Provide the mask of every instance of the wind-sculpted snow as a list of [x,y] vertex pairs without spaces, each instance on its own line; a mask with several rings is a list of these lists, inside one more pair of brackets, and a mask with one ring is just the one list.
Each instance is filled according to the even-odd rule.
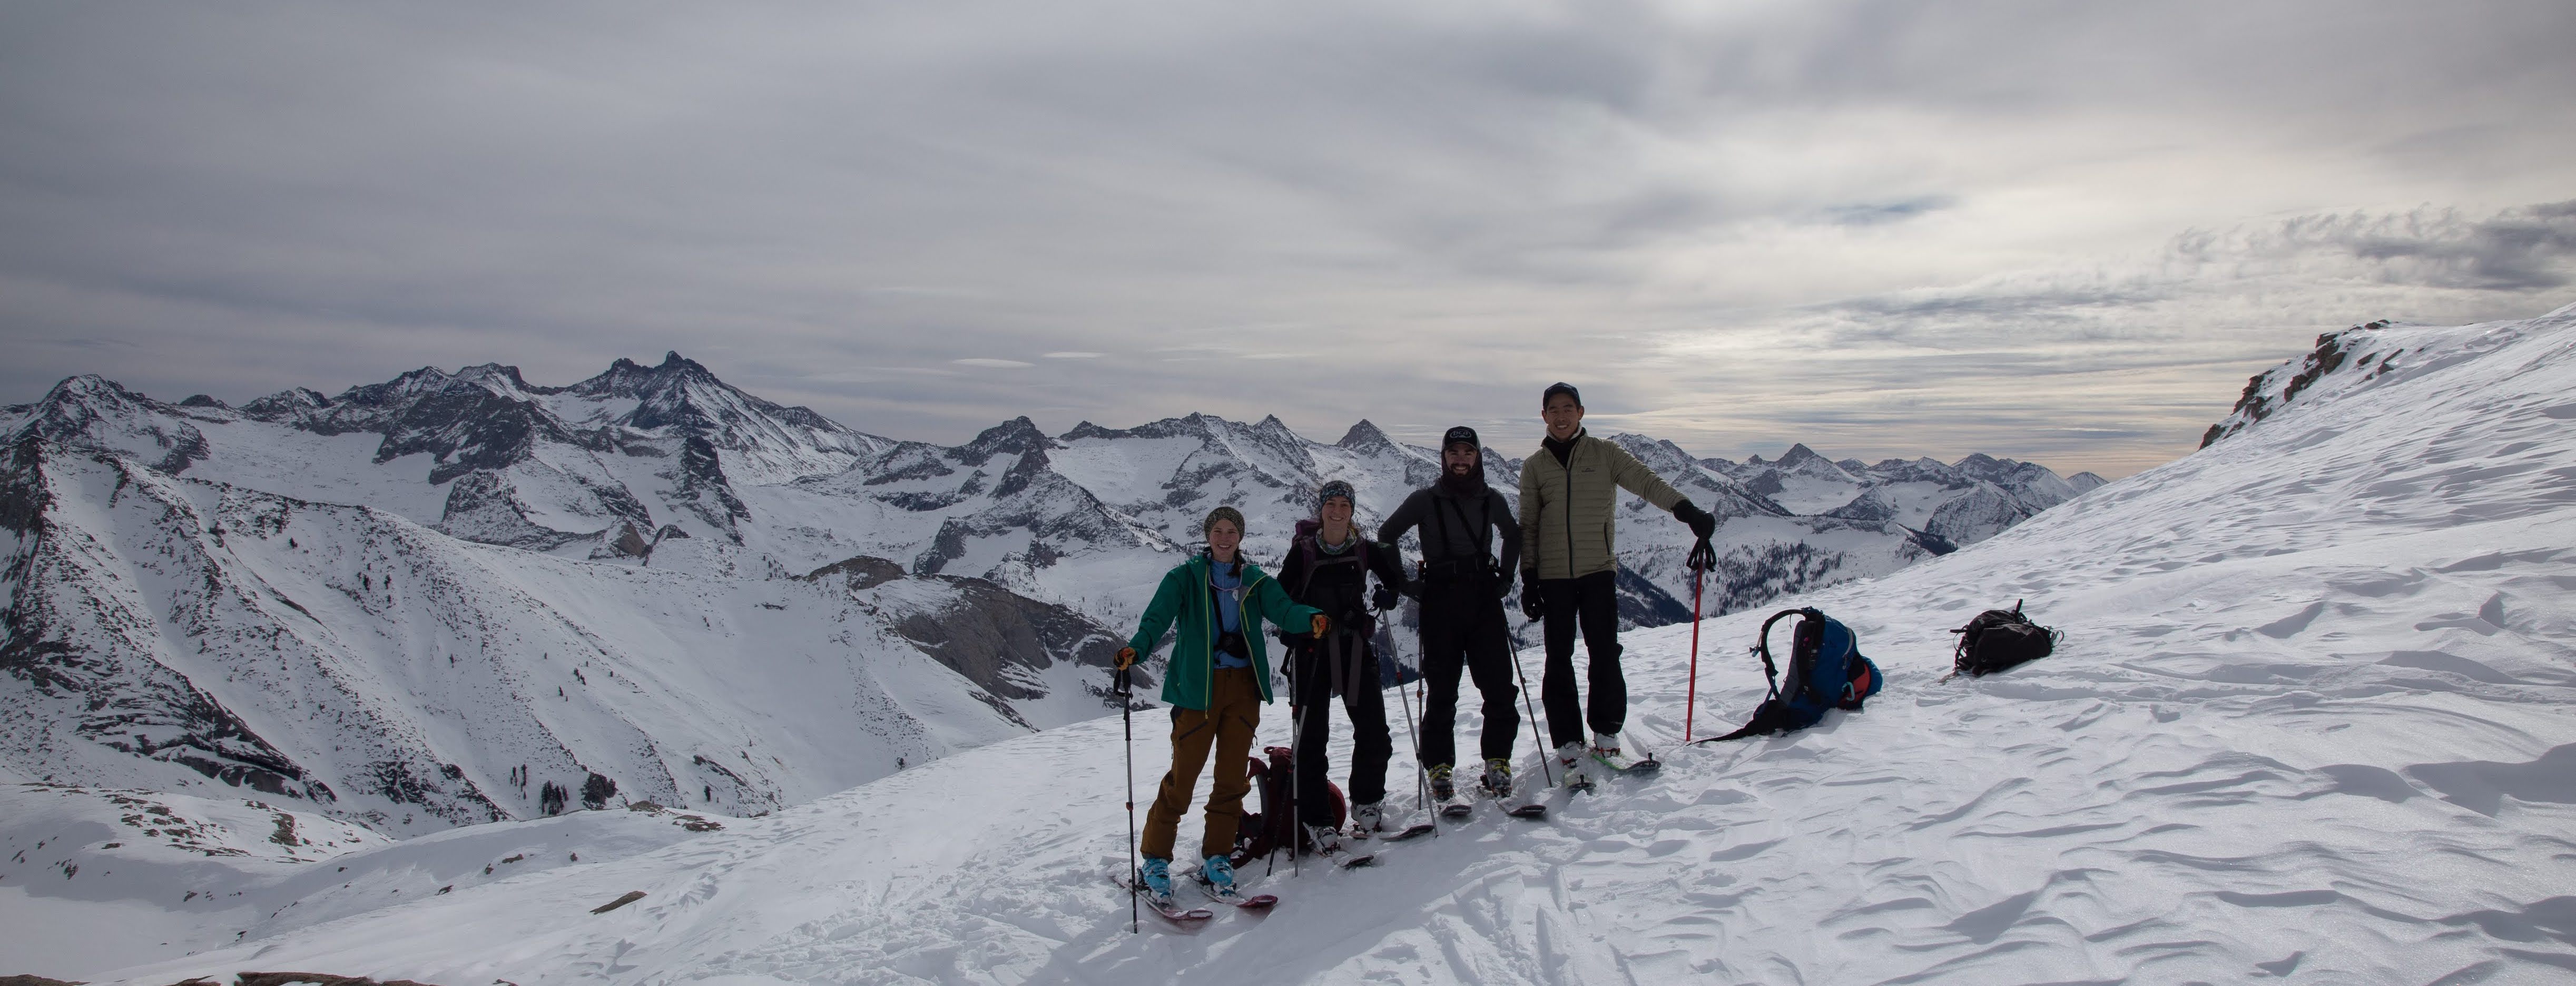
[[[1388,848],[1372,870],[1246,871],[1284,902],[1265,919],[1228,912],[1194,935],[1154,923],[1131,935],[1125,897],[1108,879],[1128,858],[1119,722],[1097,720],[995,744],[655,851],[484,886],[91,979],[150,985],[250,968],[303,968],[451,983],[1386,981],[1416,983],[2576,982],[2576,616],[2576,306],[2540,320],[2456,329],[2376,329],[2371,344],[2408,352],[2397,369],[2301,398],[2185,460],[2118,482],[1977,544],[1896,572],[1778,601],[1819,607],[1850,624],[1890,681],[1868,708],[1796,734],[1682,747],[1690,627],[1644,630],[1629,637],[1630,742],[1663,755],[1659,778],[1611,781],[1535,823],[1483,815],[1430,839]],[[2015,599],[2064,636],[2055,655],[1986,679],[1947,681],[1952,626]],[[1764,610],[1705,622],[1694,732],[1722,732],[1749,714],[1764,685],[1745,648]],[[1168,757],[1157,716],[1138,717],[1134,775],[1148,791]],[[1260,741],[1285,742],[1285,714],[1270,706]],[[1398,744],[1396,799],[1414,765]],[[1539,774],[1534,748],[1523,738],[1521,774]],[[590,912],[632,891],[645,896],[618,911]]]

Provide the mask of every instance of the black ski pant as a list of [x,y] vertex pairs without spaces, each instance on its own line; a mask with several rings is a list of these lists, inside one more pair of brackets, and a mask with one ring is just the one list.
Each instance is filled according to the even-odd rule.
[[[1594,733],[1615,734],[1622,730],[1627,709],[1626,687],[1620,663],[1622,648],[1617,639],[1618,604],[1614,572],[1601,572],[1570,579],[1541,580],[1540,586],[1546,658],[1541,691],[1552,746],[1586,742],[1584,728],[1587,722]],[[1572,659],[1578,622],[1588,658],[1586,685],[1590,693],[1588,705],[1579,699]]]
[[1352,804],[1376,804],[1386,796],[1385,775],[1393,750],[1378,673],[1378,663],[1366,636],[1338,631],[1319,638],[1302,638],[1292,651],[1293,670],[1292,713],[1296,735],[1294,755],[1299,820],[1307,825],[1336,825],[1327,785],[1330,696],[1338,683],[1342,704],[1352,726],[1353,754],[1347,791]]
[[1480,746],[1483,760],[1510,759],[1520,723],[1507,623],[1496,583],[1488,579],[1426,585],[1421,614],[1422,674],[1429,689],[1423,711],[1420,761],[1426,766],[1455,765],[1454,721],[1462,669],[1471,676],[1482,698],[1483,723]]

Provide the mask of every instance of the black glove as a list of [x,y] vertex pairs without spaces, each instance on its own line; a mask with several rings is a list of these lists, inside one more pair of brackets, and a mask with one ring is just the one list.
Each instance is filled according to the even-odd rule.
[[1396,592],[1386,585],[1380,584],[1374,589],[1371,599],[1372,607],[1377,610],[1392,610],[1397,606],[1398,600]]
[[1706,572],[1712,570],[1716,563],[1716,554],[1709,539],[1704,536],[1697,539],[1686,558],[1686,567],[1693,572]]
[[1509,570],[1498,568],[1495,573],[1498,581],[1497,593],[1499,598],[1509,598],[1513,587],[1514,578],[1513,573]]
[[1535,580],[1524,580],[1521,593],[1521,609],[1527,619],[1534,621],[1539,620],[1542,615],[1541,595]]
[[1703,541],[1711,538],[1716,528],[1716,519],[1686,499],[1677,503],[1672,510],[1673,516],[1687,525],[1697,538]]

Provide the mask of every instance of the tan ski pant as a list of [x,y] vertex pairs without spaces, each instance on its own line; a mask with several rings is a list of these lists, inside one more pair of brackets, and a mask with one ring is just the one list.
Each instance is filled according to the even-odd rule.
[[1244,799],[1250,788],[1249,753],[1260,714],[1260,693],[1251,668],[1214,669],[1208,710],[1173,708],[1173,761],[1148,812],[1141,849],[1143,856],[1172,860],[1178,822],[1188,808],[1202,767],[1206,765],[1213,745],[1215,758],[1213,786],[1205,810],[1201,855],[1227,855],[1233,850]]

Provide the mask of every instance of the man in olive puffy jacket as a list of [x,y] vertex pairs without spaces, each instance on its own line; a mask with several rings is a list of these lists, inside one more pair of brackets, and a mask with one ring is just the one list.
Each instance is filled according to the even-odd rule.
[[[1627,489],[1683,521],[1703,543],[1713,534],[1716,521],[1617,444],[1590,436],[1580,427],[1584,411],[1577,388],[1558,382],[1544,391],[1542,413],[1548,432],[1540,450],[1525,460],[1520,479],[1519,511],[1524,543],[1522,609],[1531,620],[1544,619],[1545,662],[1541,690],[1551,740],[1572,785],[1590,782],[1583,768],[1585,725],[1593,732],[1589,754],[1609,768],[1621,771],[1631,764],[1618,748],[1626,714],[1626,686],[1619,661],[1614,524],[1617,489]],[[1571,657],[1579,625],[1588,656],[1589,706],[1578,697]]]

